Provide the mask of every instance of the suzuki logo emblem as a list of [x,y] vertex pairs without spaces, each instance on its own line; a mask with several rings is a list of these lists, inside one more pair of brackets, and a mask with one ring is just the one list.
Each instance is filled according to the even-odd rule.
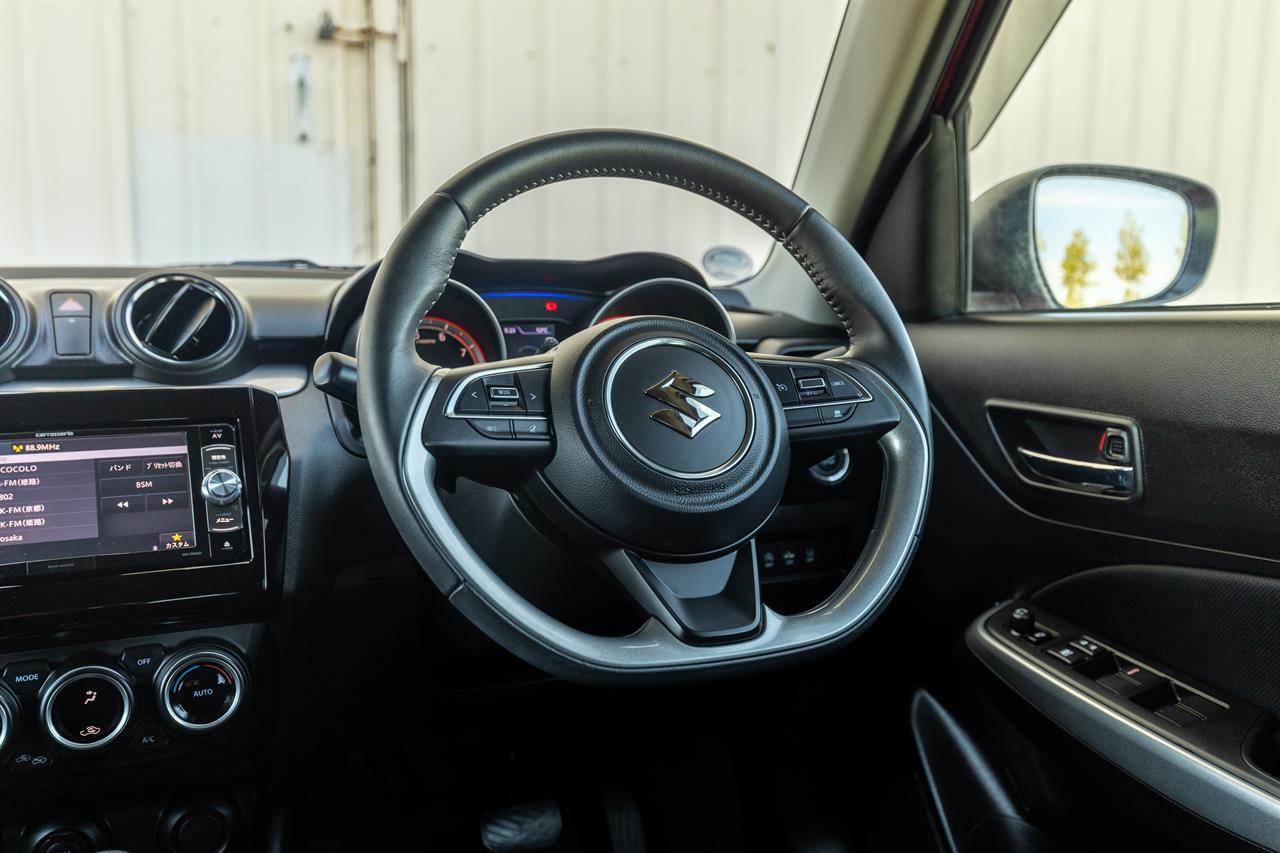
[[721,417],[720,413],[701,402],[700,398],[714,396],[715,390],[678,371],[673,370],[662,380],[644,391],[647,395],[670,407],[650,413],[651,419],[678,432],[691,440],[703,429]]

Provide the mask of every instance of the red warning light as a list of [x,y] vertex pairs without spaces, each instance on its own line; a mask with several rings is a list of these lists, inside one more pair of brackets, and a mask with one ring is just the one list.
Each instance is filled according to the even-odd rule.
[[558,303],[553,300],[549,300],[544,303],[544,307],[547,312],[556,312],[558,309]]

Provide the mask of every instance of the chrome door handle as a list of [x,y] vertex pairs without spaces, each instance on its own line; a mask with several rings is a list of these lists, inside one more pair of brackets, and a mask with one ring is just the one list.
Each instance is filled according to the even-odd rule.
[[1029,470],[1045,482],[1080,491],[1126,498],[1133,493],[1135,480],[1133,466],[1078,460],[1056,456],[1020,447],[1016,448],[1019,457]]

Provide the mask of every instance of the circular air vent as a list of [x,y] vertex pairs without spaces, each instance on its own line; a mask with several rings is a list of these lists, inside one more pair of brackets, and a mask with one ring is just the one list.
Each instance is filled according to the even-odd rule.
[[14,351],[20,348],[24,338],[27,319],[25,304],[6,282],[0,279],[0,365],[4,364]]
[[166,366],[188,368],[213,366],[233,355],[243,336],[244,324],[238,303],[219,285],[213,281],[190,273],[174,273],[143,279],[131,286],[121,300],[122,309],[118,318],[124,337],[143,355]]

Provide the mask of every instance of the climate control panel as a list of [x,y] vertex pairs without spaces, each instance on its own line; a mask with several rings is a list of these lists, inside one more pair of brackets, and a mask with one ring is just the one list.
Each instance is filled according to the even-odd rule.
[[249,704],[251,677],[247,661],[257,648],[260,626],[244,625],[199,632],[185,632],[70,649],[0,656],[0,782],[12,772],[44,771],[55,765],[81,766],[99,756],[159,757],[175,750],[204,748],[208,739],[231,728]]

